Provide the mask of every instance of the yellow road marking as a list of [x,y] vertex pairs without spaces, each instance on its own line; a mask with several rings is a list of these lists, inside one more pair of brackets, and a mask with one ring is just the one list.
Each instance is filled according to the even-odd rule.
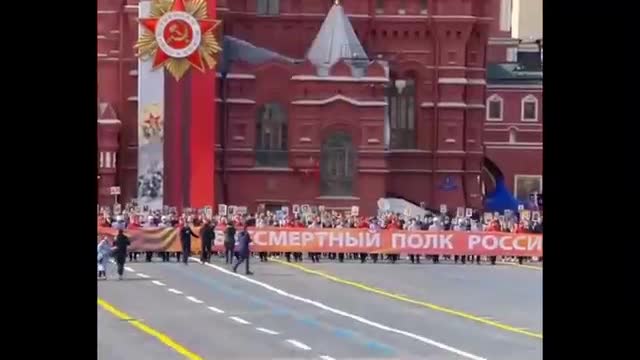
[[541,271],[543,270],[542,266],[525,265],[521,265],[517,263],[504,262],[500,262],[501,264],[508,265],[516,267],[531,269]]
[[138,320],[133,319],[131,316],[119,310],[109,303],[102,299],[98,298],[98,305],[118,318],[123,320],[127,320],[127,322],[140,330],[154,337],[164,344],[185,357],[190,360],[203,360],[203,358],[187,349],[166,335],[152,328]]
[[406,296],[395,294],[357,282],[344,279],[308,268],[302,265],[290,263],[276,259],[273,259],[274,262],[300,270],[304,272],[322,277],[335,282],[358,288],[362,290],[378,294],[386,297],[438,311],[495,327],[504,330],[540,339],[544,339],[542,333],[534,332],[508,325],[492,320],[460,311],[448,308],[438,305],[418,300],[412,299]]

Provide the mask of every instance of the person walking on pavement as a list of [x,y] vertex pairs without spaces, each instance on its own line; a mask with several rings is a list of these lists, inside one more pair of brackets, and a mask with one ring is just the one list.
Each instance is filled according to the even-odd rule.
[[250,254],[249,245],[252,241],[249,233],[247,229],[247,225],[245,225],[242,230],[239,234],[238,238],[239,246],[238,252],[239,256],[238,262],[233,266],[233,271],[236,272],[239,265],[245,262],[245,275],[253,275],[249,268],[249,256]]
[[235,238],[236,230],[232,221],[227,227],[225,231],[225,238],[224,242],[225,254],[225,260],[226,264],[232,264],[233,260],[235,242]]
[[191,236],[198,238],[200,237],[194,233],[191,229],[190,224],[193,222],[189,221],[180,229],[180,236],[182,251],[182,259],[184,264],[188,266],[188,261],[191,254]]
[[210,262],[211,250],[212,243],[215,237],[215,232],[211,224],[210,220],[206,220],[206,221],[202,228],[200,233],[201,245],[202,252],[201,253],[201,262],[202,264]]
[[111,253],[111,247],[108,242],[106,237],[103,238],[98,245],[97,250],[97,260],[98,278],[102,278],[107,279],[106,271],[109,258],[109,254]]
[[115,254],[115,258],[117,265],[117,271],[120,281],[123,277],[124,267],[126,261],[127,255],[127,248],[130,244],[129,238],[124,234],[122,229],[119,229],[114,243],[115,247],[114,246],[113,253]]

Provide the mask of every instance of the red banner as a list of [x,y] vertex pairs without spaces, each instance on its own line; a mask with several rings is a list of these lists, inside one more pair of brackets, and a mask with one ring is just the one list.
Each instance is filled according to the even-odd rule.
[[[542,234],[522,234],[495,232],[466,232],[444,231],[440,232],[420,231],[385,230],[374,232],[367,229],[318,229],[296,228],[249,228],[252,240],[251,251],[280,252],[388,253],[456,255],[536,256],[542,256]],[[181,251],[178,228],[155,228],[132,230],[125,232],[132,240],[131,250],[146,251]],[[223,251],[224,232],[221,228],[216,230],[216,238],[213,245],[214,250]],[[99,235],[114,236],[118,231],[114,229],[98,227]],[[192,238],[191,245],[192,251],[199,252],[201,248],[200,239]],[[193,227],[194,232],[199,233],[198,228]]]

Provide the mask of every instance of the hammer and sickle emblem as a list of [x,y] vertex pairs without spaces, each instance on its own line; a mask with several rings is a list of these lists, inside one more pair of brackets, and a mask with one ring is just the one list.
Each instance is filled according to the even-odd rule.
[[183,26],[178,24],[172,24],[169,29],[170,36],[168,37],[167,42],[168,43],[178,42],[182,42],[186,41],[189,37],[189,33],[187,29]]

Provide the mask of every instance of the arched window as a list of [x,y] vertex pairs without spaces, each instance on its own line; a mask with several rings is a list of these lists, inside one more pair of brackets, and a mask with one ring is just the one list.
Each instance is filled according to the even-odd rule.
[[287,119],[284,109],[279,103],[269,103],[262,106],[258,109],[256,135],[256,164],[259,166],[284,167],[288,167]]
[[408,77],[410,78],[393,80],[386,88],[387,94],[387,116],[389,120],[390,138],[390,149],[414,149],[416,145],[416,120],[416,111],[415,107],[416,103],[416,80],[412,77]]
[[499,96],[493,93],[487,100],[487,106],[486,104],[487,111],[487,115],[486,117],[487,121],[503,121],[503,99]]
[[522,99],[521,108],[521,120],[525,122],[534,122],[538,121],[538,101],[536,97],[532,95],[528,95]]
[[351,136],[343,132],[338,132],[330,135],[323,143],[321,157],[321,194],[325,196],[352,196],[354,188],[355,156],[355,151],[353,147]]

